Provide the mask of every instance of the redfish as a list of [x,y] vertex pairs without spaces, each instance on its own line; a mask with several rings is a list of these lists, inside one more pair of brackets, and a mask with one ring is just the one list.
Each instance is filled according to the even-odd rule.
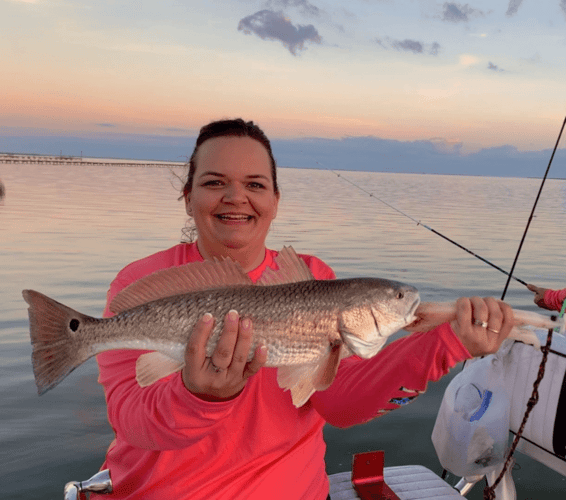
[[192,263],[156,272],[131,284],[118,294],[109,306],[115,316],[101,319],[82,314],[34,290],[23,290],[23,297],[29,305],[30,335],[33,348],[32,363],[39,395],[54,387],[83,362],[99,353],[114,349],[140,349],[157,351],[140,356],[137,363],[137,379],[141,386],[149,385],[161,378],[183,368],[186,344],[196,322],[207,312],[215,318],[215,325],[207,345],[207,357],[212,355],[222,330],[224,318],[229,310],[235,309],[241,318],[250,318],[253,326],[253,340],[248,359],[252,359],[256,347],[261,344],[267,347],[267,367],[278,367],[277,381],[281,389],[290,390],[295,407],[302,406],[314,392],[328,388],[334,379],[340,359],[353,354],[368,359],[378,352],[390,336],[415,320],[414,313],[420,301],[418,292],[414,287],[393,281],[375,278],[315,280],[306,264],[290,247],[285,247],[274,260],[279,270],[266,269],[258,283],[253,284],[240,265],[228,259]]

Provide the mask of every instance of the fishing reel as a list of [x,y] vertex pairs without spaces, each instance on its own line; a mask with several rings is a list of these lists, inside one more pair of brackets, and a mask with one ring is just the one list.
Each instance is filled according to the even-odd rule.
[[107,469],[96,474],[86,481],[79,482],[73,481],[66,484],[64,490],[64,500],[86,500],[85,492],[95,492],[101,494],[112,492],[112,482],[110,476],[110,471]]

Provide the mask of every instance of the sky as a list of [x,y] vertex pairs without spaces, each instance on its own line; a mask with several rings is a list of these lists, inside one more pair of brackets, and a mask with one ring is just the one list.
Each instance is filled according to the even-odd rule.
[[334,157],[356,164],[355,144],[372,142],[367,155],[392,150],[418,150],[431,161],[439,156],[467,162],[478,155],[496,154],[548,161],[566,111],[566,0],[472,0],[467,3],[418,0],[145,0],[0,0],[0,52],[3,56],[0,77],[0,151],[101,156],[142,157],[174,161],[191,152],[199,127],[212,120],[238,116],[257,122],[283,153],[283,163],[300,162],[300,151],[309,150],[309,164],[328,157],[329,146],[340,151]]

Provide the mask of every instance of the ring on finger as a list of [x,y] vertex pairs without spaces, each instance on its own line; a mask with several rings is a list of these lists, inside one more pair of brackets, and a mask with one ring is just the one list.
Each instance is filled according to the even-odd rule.
[[475,325],[480,326],[487,329],[488,325],[489,324],[485,321],[477,320],[477,319],[472,323]]
[[223,368],[216,366],[212,360],[212,358],[209,358],[210,366],[216,373],[219,373],[225,370],[225,368]]

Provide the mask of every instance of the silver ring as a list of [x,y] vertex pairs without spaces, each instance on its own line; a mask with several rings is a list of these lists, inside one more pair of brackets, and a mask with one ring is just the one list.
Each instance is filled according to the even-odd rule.
[[213,363],[212,358],[209,358],[210,365],[213,370],[217,373],[224,371],[226,369],[217,366]]
[[498,334],[499,332],[499,330],[494,329],[486,327],[488,328],[485,328],[489,331],[494,332],[492,333]]
[[476,320],[474,320],[474,325],[480,326],[487,329],[488,325],[488,323],[484,321]]

